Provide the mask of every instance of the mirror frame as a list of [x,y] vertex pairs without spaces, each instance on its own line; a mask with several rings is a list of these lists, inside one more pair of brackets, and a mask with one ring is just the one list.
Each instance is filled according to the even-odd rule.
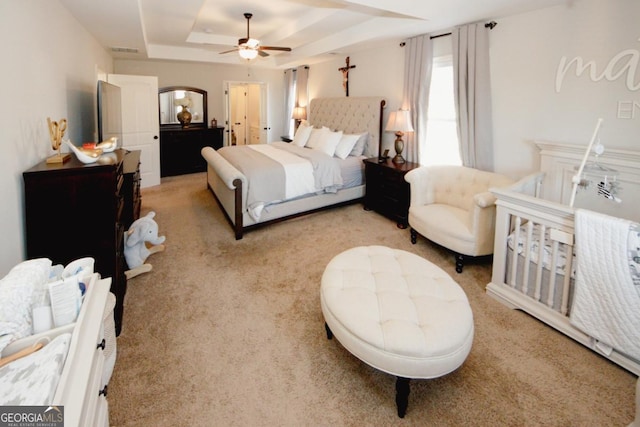
[[176,91],[188,91],[200,94],[203,96],[203,109],[202,113],[203,119],[202,123],[198,122],[191,122],[189,128],[208,128],[208,108],[207,91],[202,89],[186,86],[166,86],[168,87],[163,87],[158,90],[158,114],[160,127],[164,129],[169,128],[182,129],[182,126],[178,123],[172,123],[162,124],[162,115],[160,110],[161,106],[160,99],[161,94]]

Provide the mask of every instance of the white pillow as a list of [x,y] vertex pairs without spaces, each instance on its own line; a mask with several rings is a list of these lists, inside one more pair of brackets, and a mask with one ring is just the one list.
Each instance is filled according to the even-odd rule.
[[343,133],[342,131],[336,132],[326,131],[321,134],[317,146],[313,147],[315,149],[323,152],[332,157],[333,157],[337,147],[342,137]]
[[315,128],[311,129],[311,133],[307,141],[305,146],[310,148],[314,148],[318,146],[320,142],[324,137],[324,134],[330,132],[329,128],[323,127],[319,129]]
[[335,156],[336,156],[342,159],[346,159],[346,158],[351,152],[361,135],[359,134],[343,134],[336,148],[335,152]]
[[355,145],[351,151],[350,155],[353,156],[360,156],[364,154],[365,149],[368,139],[368,132],[366,132],[357,135],[359,136],[358,140]]
[[304,122],[299,125],[299,126],[296,132],[292,143],[297,146],[304,147],[309,139],[311,132],[313,128]]

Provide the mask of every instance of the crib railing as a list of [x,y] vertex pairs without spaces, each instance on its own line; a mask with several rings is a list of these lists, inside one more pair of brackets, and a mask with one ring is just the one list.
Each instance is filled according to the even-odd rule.
[[546,221],[538,221],[528,216],[523,216],[509,211],[509,234],[506,261],[506,283],[513,288],[564,315],[568,315],[570,300],[570,282],[572,278],[573,250],[573,234],[548,225]]
[[[514,308],[521,308],[522,302],[515,303],[503,299],[501,291],[497,296],[493,290],[508,288],[516,299],[524,301],[525,305],[534,307],[537,311],[542,306],[566,318],[569,311],[572,264],[574,219],[573,210],[567,206],[541,199],[531,194],[526,194],[508,189],[495,189],[491,191],[496,195],[496,227],[492,279],[486,290],[490,295],[495,296]],[[565,261],[560,263],[561,254],[565,254]],[[509,240],[514,251],[509,253]]]

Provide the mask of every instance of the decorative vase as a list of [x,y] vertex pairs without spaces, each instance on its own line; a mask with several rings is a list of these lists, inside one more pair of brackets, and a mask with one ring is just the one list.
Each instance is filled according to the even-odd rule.
[[192,114],[189,112],[185,106],[182,106],[182,110],[178,113],[177,114],[177,118],[181,124],[183,128],[187,128],[191,122],[192,118]]

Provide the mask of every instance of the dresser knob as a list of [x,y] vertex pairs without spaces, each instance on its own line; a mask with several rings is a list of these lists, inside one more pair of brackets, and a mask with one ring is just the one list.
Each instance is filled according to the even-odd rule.
[[101,339],[103,340],[97,345],[97,348],[99,348],[103,350],[104,350],[106,346],[106,342],[105,339]]

